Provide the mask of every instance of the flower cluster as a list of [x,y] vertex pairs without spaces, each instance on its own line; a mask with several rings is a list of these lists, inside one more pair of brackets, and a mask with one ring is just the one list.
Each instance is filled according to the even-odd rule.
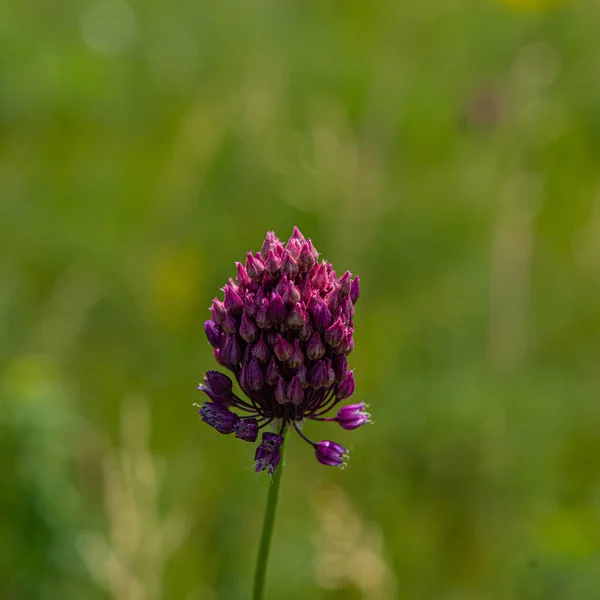
[[[211,308],[212,318],[203,324],[217,362],[232,372],[247,398],[241,398],[234,393],[231,379],[218,371],[208,371],[199,387],[211,399],[198,408],[201,419],[221,433],[230,434],[249,442],[256,441],[260,429],[270,424],[273,431],[263,433],[255,455],[256,471],[268,470],[271,474],[278,465],[286,428],[294,428],[304,440],[313,446],[317,460],[325,465],[344,466],[349,453],[343,446],[331,441],[312,442],[301,432],[304,419],[335,421],[345,429],[355,429],[370,420],[363,402],[342,407],[334,418],[323,416],[333,407],[353,394],[355,387],[353,372],[348,368],[347,357],[354,349],[353,330],[354,306],[359,297],[359,280],[347,271],[339,278],[328,261],[318,262],[318,254],[310,241],[296,227],[285,247],[272,232],[267,233],[261,252],[247,254],[245,265],[237,263],[237,279],[224,286],[224,300],[214,299]],[[230,410],[235,408],[241,416]]]

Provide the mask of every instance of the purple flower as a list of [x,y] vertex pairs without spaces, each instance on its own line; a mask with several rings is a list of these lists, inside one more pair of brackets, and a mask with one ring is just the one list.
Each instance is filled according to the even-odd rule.
[[363,401],[359,403],[345,406],[341,408],[335,418],[330,418],[326,420],[338,422],[342,428],[349,430],[355,429],[370,421],[370,414],[365,411],[366,405]]
[[[314,443],[302,433],[303,420],[336,421],[345,429],[353,429],[369,421],[364,403],[354,404],[340,409],[335,418],[325,416],[333,407],[353,394],[355,385],[353,372],[349,369],[347,357],[354,348],[354,305],[360,295],[358,278],[345,271],[339,278],[329,262],[322,260],[311,242],[295,227],[292,235],[285,245],[273,232],[268,232],[259,252],[246,254],[246,263],[236,262],[237,276],[223,287],[224,299],[215,298],[210,308],[212,317],[203,325],[217,363],[230,370],[246,397],[233,392],[231,379],[222,373],[209,371],[199,388],[211,399],[198,410],[203,420],[223,434],[233,433],[242,440],[254,442],[261,428],[276,426],[276,431],[263,433],[255,455],[256,470],[272,473],[279,462],[285,432],[293,427],[315,450],[317,459],[324,465],[345,466],[347,451],[341,445],[328,441]],[[241,411],[239,416],[229,409]]]
[[318,461],[325,465],[343,467],[346,465],[348,458],[348,451],[343,446],[331,441],[322,441],[315,444],[315,455]]
[[239,418],[235,413],[233,413],[221,404],[213,402],[207,402],[201,406],[198,412],[203,421],[207,423],[218,431],[223,434],[229,434],[233,432],[235,425]]

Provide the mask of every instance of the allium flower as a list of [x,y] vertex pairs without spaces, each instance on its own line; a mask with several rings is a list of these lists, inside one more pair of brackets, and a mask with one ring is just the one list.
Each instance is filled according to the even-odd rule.
[[302,433],[304,419],[338,422],[344,429],[354,429],[370,421],[363,402],[343,407],[333,419],[324,416],[332,407],[353,395],[355,387],[354,376],[348,367],[347,357],[354,349],[353,330],[354,305],[359,297],[359,280],[347,271],[339,278],[328,261],[318,262],[318,254],[310,241],[296,227],[285,247],[272,232],[267,233],[261,252],[247,254],[245,266],[238,262],[236,282],[231,279],[223,289],[224,300],[214,299],[211,308],[212,318],[203,324],[217,362],[232,372],[247,398],[243,399],[235,395],[230,377],[215,371],[208,371],[200,388],[211,399],[198,409],[202,420],[224,434],[233,433],[242,440],[255,442],[259,430],[271,424],[275,432],[264,432],[255,454],[255,471],[267,470],[271,474],[278,465],[286,428],[294,428],[314,449],[317,460],[325,465],[344,466],[349,452],[337,443],[329,441],[313,442]]

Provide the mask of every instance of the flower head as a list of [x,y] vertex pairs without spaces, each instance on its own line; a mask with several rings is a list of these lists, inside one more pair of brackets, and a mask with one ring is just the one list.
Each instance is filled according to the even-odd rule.
[[[333,407],[354,394],[354,373],[349,370],[347,358],[354,348],[354,306],[359,297],[359,279],[347,271],[339,277],[329,262],[318,260],[319,256],[312,243],[296,228],[285,246],[272,231],[267,234],[260,252],[246,254],[245,264],[237,262],[237,278],[225,284],[223,300],[214,299],[210,310],[212,316],[203,326],[217,362],[232,373],[247,398],[241,398],[234,393],[231,379],[218,371],[209,371],[198,388],[211,399],[198,410],[203,420],[223,434],[235,432],[235,437],[254,443],[260,430],[272,423],[278,433],[266,432],[256,450],[255,470],[273,472],[280,460],[280,451],[286,429],[293,428],[314,448],[317,460],[325,465],[344,466],[347,459],[347,449],[331,441],[313,442],[301,432],[304,420],[336,421],[345,429],[353,429],[369,421],[369,416],[364,410],[364,403],[350,405],[341,409],[333,419],[323,416]],[[229,409],[237,409],[242,415],[236,414]]]

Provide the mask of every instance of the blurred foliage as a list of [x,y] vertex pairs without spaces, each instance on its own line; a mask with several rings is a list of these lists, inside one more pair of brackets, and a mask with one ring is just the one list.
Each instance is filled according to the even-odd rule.
[[592,600],[600,589],[600,311],[600,84],[599,5],[589,2],[450,0],[443,2],[192,1],[26,0],[0,3],[0,508],[0,592],[8,600],[182,598],[192,600],[247,599],[268,480],[252,473],[253,446],[216,434],[198,421],[191,403],[200,400],[194,386],[214,363],[202,329],[208,305],[246,250],[258,248],[268,228],[287,238],[296,223],[338,270],[360,273],[363,290],[356,317],[356,397],[368,400],[376,423],[350,435],[326,424],[313,434],[355,446],[348,471],[322,468],[299,438],[288,449],[268,585],[271,598],[495,600],[513,599]]

